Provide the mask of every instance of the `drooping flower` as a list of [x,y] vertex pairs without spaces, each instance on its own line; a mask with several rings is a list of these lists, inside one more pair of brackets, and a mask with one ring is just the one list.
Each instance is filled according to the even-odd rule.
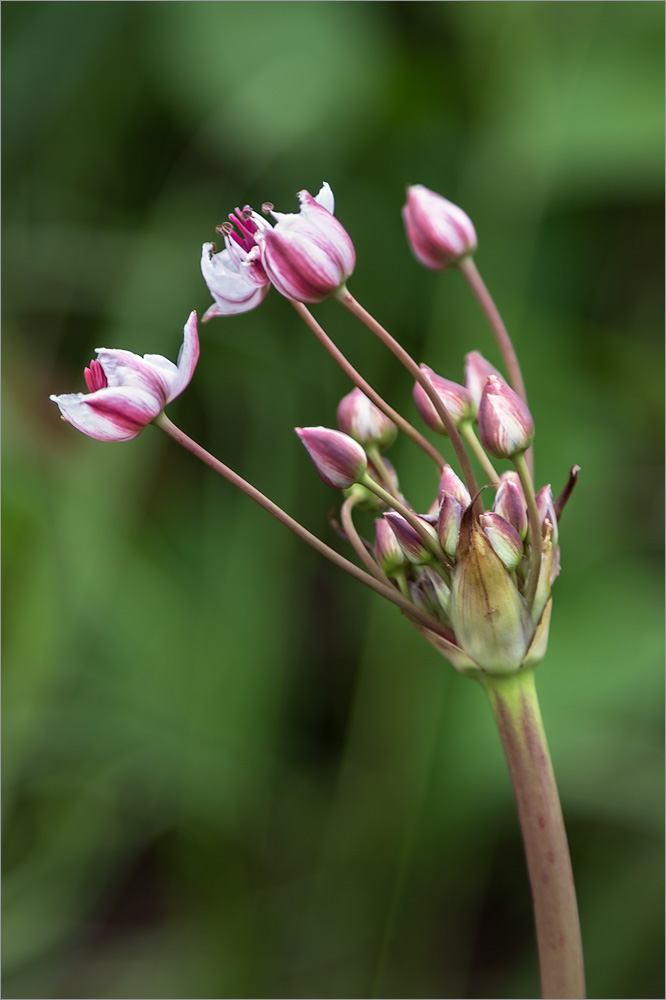
[[184,328],[184,337],[177,364],[159,355],[146,355],[142,357],[126,350],[101,348],[96,351],[98,356],[83,373],[90,393],[55,394],[50,397],[59,407],[63,418],[85,434],[102,441],[127,441],[134,438],[161,413],[165,406],[184,390],[192,378],[199,356],[199,347],[196,313],[192,311]]
[[473,224],[464,211],[438,194],[420,184],[408,187],[407,200],[402,212],[409,245],[416,259],[424,266],[432,270],[444,270],[474,252],[477,246],[477,238]]

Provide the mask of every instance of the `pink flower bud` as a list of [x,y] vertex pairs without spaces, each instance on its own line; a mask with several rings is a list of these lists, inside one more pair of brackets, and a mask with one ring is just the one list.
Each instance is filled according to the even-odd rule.
[[377,561],[384,572],[390,577],[406,564],[406,558],[394,532],[385,518],[377,518],[375,522],[375,537],[374,550]]
[[438,493],[441,498],[448,493],[457,500],[465,510],[471,504],[471,498],[469,492],[464,484],[454,471],[451,466],[447,464],[442,469],[439,485]]
[[[458,427],[463,421],[473,419],[475,415],[475,409],[473,401],[466,388],[435,373],[431,368],[422,364],[420,369],[436,392],[449,413],[454,424]],[[446,435],[446,430],[431,400],[420,383],[416,382],[414,386],[413,395],[417,408],[423,420],[430,428],[438,433]]]
[[397,434],[397,426],[358,388],[354,388],[350,393],[343,397],[338,406],[337,413],[337,420],[340,430],[352,437],[364,446],[376,445],[383,451],[395,441]]
[[296,432],[307,450],[319,475],[326,484],[339,489],[345,489],[362,480],[367,468],[367,457],[361,446],[350,437],[342,432],[322,427],[296,428]]
[[[322,202],[333,204],[331,192],[330,200],[322,197],[322,191],[315,200],[307,191],[301,191],[298,195],[301,208],[298,214],[272,213],[277,222],[275,227],[262,230],[255,235],[260,247],[261,263],[269,279],[276,289],[287,298],[304,303],[318,303],[341,288],[355,267],[355,251],[351,240],[345,229]],[[251,257],[256,256],[256,251],[252,251]],[[326,184],[322,190],[330,190]]]
[[478,410],[483,391],[489,375],[495,375],[501,378],[501,373],[476,350],[467,354],[465,360],[465,384]]
[[193,375],[199,355],[196,312],[191,312],[184,329],[184,337],[177,364],[159,355],[139,356],[129,351],[103,348],[97,350],[98,360],[93,360],[85,371],[85,379],[90,392],[56,395],[49,397],[59,406],[62,418],[87,435],[102,441],[127,441],[134,438],[161,413],[165,406],[185,389]]
[[475,251],[477,244],[476,232],[472,223],[466,213],[446,199],[421,185],[415,185],[408,189],[406,203],[402,211],[403,218],[410,247],[417,260],[426,267],[433,270],[444,270]]
[[514,571],[520,564],[523,554],[523,542],[518,532],[507,520],[495,513],[482,513],[479,518],[479,522],[490,542],[495,552],[509,571]]
[[554,547],[558,543],[558,523],[553,501],[551,484],[542,487],[536,495],[536,503],[540,521],[543,527],[547,519],[550,523],[552,531],[551,537]]
[[[425,545],[419,534],[406,519],[396,512],[392,511],[384,514],[384,517],[388,522],[394,534],[408,561],[416,565],[422,565],[432,561],[432,553]],[[437,541],[437,535],[434,529],[424,518],[420,518],[425,528],[435,541]]]
[[500,485],[496,493],[493,510],[511,524],[518,532],[521,538],[525,539],[528,529],[528,522],[525,497],[517,473],[511,471],[503,473],[500,477]]
[[478,423],[480,438],[485,449],[496,458],[510,458],[525,451],[531,443],[534,435],[534,423],[528,407],[518,395],[499,377],[492,375],[488,379],[482,395],[478,413]]
[[447,492],[442,498],[437,525],[437,534],[443,550],[451,559],[455,558],[458,545],[463,508],[460,502]]

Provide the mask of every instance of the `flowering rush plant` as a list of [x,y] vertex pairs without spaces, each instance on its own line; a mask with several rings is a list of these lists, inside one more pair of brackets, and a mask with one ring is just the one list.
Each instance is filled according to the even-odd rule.
[[[566,833],[535,689],[534,670],[546,653],[554,582],[560,571],[559,520],[577,479],[578,467],[574,465],[562,492],[554,498],[550,484],[535,488],[532,444],[535,430],[518,361],[507,330],[472,258],[478,242],[473,224],[463,210],[421,185],[409,188],[403,216],[408,242],[418,262],[432,271],[459,270],[477,299],[495,335],[503,361],[504,375],[477,351],[467,353],[463,383],[455,382],[413,359],[346,288],[356,262],[352,239],[335,216],[333,192],[326,183],[315,197],[302,190],[299,213],[279,213],[267,202],[259,215],[248,206],[235,209],[217,229],[225,245],[203,244],[200,268],[214,301],[202,319],[232,316],[259,307],[272,286],[286,299],[354,385],[337,408],[337,427],[321,426],[295,429],[321,479],[340,494],[340,532],[354,553],[353,561],[325,543],[173,424],[163,410],[192,380],[199,356],[196,312],[189,315],[178,360],[102,348],[84,373],[88,392],[52,396],[64,420],[89,436],[104,441],[129,441],[151,422],[249,496],[320,553],[399,608],[409,623],[461,674],[478,682],[489,699],[514,788],[532,891],[543,998],[582,998],[585,991],[579,920]],[[336,299],[398,358],[412,380],[415,407],[426,428],[445,439],[446,456],[415,425],[391,407],[342,354],[307,307],[330,297]],[[386,453],[401,432],[435,465],[432,505],[421,513],[412,506]],[[375,515],[374,538],[364,540],[354,523],[357,508]],[[499,473],[496,460],[508,461],[510,467]]]

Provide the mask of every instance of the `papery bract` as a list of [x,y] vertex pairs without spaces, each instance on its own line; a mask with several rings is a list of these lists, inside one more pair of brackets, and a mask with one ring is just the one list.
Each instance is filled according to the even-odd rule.
[[156,418],[167,404],[182,392],[190,382],[199,357],[199,347],[196,312],[191,312],[184,329],[184,337],[177,364],[159,355],[137,355],[129,351],[103,348],[97,349],[98,361],[92,361],[85,373],[86,382],[91,392],[56,395],[50,397],[59,407],[63,418],[85,434],[102,441],[126,441],[135,438],[145,426]]

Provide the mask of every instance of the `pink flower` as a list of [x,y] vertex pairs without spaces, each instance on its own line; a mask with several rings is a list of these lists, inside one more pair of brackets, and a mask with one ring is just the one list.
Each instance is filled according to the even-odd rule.
[[421,264],[432,270],[444,270],[475,251],[477,244],[476,232],[471,221],[464,211],[438,194],[421,185],[414,185],[407,190],[407,201],[402,211],[409,245],[414,255]]
[[304,303],[313,303],[321,301],[338,290],[352,273],[355,265],[355,252],[351,239],[344,228],[333,215],[334,199],[329,185],[325,183],[315,199],[306,191],[299,192],[300,212],[296,214],[271,213],[277,221],[276,227],[262,230],[257,234],[261,263],[273,286],[287,298]]
[[159,355],[139,356],[129,351],[103,348],[97,350],[98,359],[92,361],[84,373],[89,392],[50,396],[60,409],[62,418],[87,435],[102,441],[126,441],[137,437],[144,427],[158,416],[166,405],[182,392],[190,382],[199,357],[199,347],[196,313],[192,311],[184,328],[184,337],[177,364]]
[[229,221],[217,228],[224,237],[225,248],[218,253],[214,243],[204,243],[202,250],[202,273],[215,302],[204,315],[204,321],[216,316],[233,315],[251,310],[261,303],[272,283],[281,294],[300,302],[319,302],[337,290],[354,270],[355,254],[351,239],[333,214],[334,198],[329,185],[325,183],[315,198],[303,190],[298,195],[301,207],[298,214],[284,214],[273,211],[272,205],[266,205],[264,211],[270,211],[276,221],[275,228],[248,206],[229,215]]

